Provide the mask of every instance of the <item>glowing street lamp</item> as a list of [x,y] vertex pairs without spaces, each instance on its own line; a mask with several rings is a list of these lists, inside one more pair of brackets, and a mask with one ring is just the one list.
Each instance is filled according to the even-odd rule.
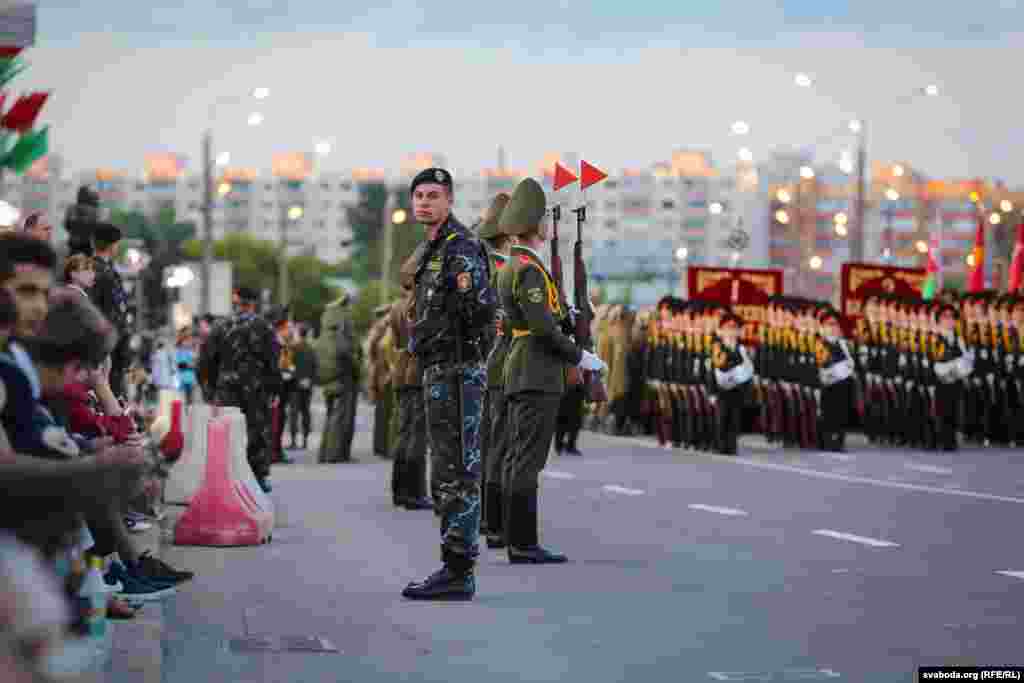
[[329,155],[332,151],[332,147],[330,143],[325,141],[320,142],[316,143],[315,149],[317,156],[325,157]]
[[918,252],[925,255],[928,251],[928,247],[927,243],[922,240],[918,240],[915,245]]
[[5,201],[0,201],[0,227],[7,228],[11,228],[16,226],[21,217],[21,213],[16,207]]
[[256,87],[252,92],[252,98],[259,100],[266,99],[270,94],[269,88],[263,87]]
[[854,133],[859,133],[862,129],[863,125],[861,121],[855,119],[850,121],[848,125],[850,131]]
[[808,166],[803,166],[800,170],[800,174],[802,178],[807,179],[814,179],[815,175],[814,169]]
[[776,211],[775,216],[776,221],[784,225],[788,224],[790,219],[788,214],[785,210],[781,210]]
[[902,177],[905,172],[904,166],[896,164],[893,168],[893,175],[897,177]]
[[1000,203],[1000,207],[1001,211],[1005,212],[1009,212],[1013,210],[1013,205],[1011,201],[1003,199]]
[[392,214],[392,222],[397,225],[401,225],[404,224],[407,218],[407,212],[403,209],[400,208],[395,210]]
[[752,151],[748,148],[744,147],[739,150],[738,155],[739,159],[745,162],[749,162],[753,161],[753,155]]
[[823,259],[819,256],[815,255],[810,258],[809,263],[810,267],[814,270],[819,270],[823,265]]
[[886,192],[886,197],[891,201],[897,201],[901,198],[899,192],[892,188],[889,188]]
[[260,112],[255,112],[250,114],[248,118],[248,125],[253,126],[257,126],[261,125],[264,121],[264,117]]
[[806,88],[811,86],[813,82],[811,78],[807,74],[803,73],[798,73],[795,77],[794,81],[797,86]]
[[975,257],[974,253],[970,253],[972,254],[968,254],[966,258],[966,262],[968,266],[973,268],[975,265]]
[[991,224],[996,225],[1000,224],[1002,220],[1001,214],[994,212],[990,215],[989,220]]
[[848,227],[844,224],[836,224],[835,229],[837,236],[842,237],[846,237],[848,234]]
[[738,135],[747,135],[750,131],[750,127],[748,123],[744,121],[736,121],[732,126],[732,130],[733,134]]
[[723,205],[718,202],[714,202],[710,204],[709,209],[710,213],[714,215],[718,215],[722,213],[724,209]]
[[676,260],[682,261],[686,260],[688,256],[688,249],[685,247],[678,247],[675,253]]
[[925,87],[924,90],[925,94],[932,97],[939,95],[939,87],[933,84]]
[[788,191],[784,189],[780,189],[776,194],[778,201],[784,204],[788,204],[792,199],[791,195]]
[[295,221],[301,219],[304,214],[304,209],[300,206],[293,206],[289,208],[287,215],[290,220]]
[[846,225],[848,222],[848,216],[843,212],[838,212],[833,218],[834,222],[838,225]]
[[231,192],[232,187],[230,183],[226,182],[222,182],[222,183],[218,185],[217,192],[221,197],[225,196]]

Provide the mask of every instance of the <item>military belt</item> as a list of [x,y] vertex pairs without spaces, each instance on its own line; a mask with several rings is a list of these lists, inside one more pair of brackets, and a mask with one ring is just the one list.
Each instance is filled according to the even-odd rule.
[[518,328],[520,329],[513,328],[512,333],[513,339],[518,339],[524,337],[529,336],[533,333],[528,329]]

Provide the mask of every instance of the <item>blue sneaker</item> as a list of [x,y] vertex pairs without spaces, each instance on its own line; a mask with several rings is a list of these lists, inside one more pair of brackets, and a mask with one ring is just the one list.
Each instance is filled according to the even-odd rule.
[[119,582],[123,585],[123,589],[115,595],[130,603],[135,602],[147,602],[163,600],[176,594],[176,588],[163,584],[155,584],[141,578],[133,573],[124,565],[118,562],[112,562],[105,579],[108,584],[115,584]]

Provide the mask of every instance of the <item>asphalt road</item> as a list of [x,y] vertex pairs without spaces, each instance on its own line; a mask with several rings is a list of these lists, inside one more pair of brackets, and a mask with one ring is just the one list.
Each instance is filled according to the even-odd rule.
[[[398,594],[407,582],[432,572],[439,563],[438,527],[433,514],[392,509],[388,491],[390,464],[369,454],[371,407],[361,404],[355,464],[320,466],[307,454],[296,464],[273,468],[278,527],[270,546],[236,549],[167,548],[170,563],[195,569],[199,577],[166,605],[163,676],[167,682],[472,681],[911,681],[918,665],[1024,665],[1019,626],[1024,608],[1024,549],[1019,538],[1024,505],[1024,452],[970,451],[948,454],[872,450],[856,442],[843,457],[769,449],[756,438],[747,440],[736,459],[662,450],[644,439],[583,435],[584,458],[551,457],[542,483],[542,542],[570,556],[568,566],[511,567],[502,552],[483,549],[476,600],[468,604],[426,604],[405,602]],[[281,637],[318,636],[340,651],[320,653],[281,650]],[[239,638],[268,637],[275,651],[243,651]]]

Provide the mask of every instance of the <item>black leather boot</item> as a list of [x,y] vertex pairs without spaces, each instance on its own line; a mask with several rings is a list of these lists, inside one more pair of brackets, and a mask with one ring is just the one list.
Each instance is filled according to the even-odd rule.
[[510,508],[513,515],[505,521],[509,529],[509,540],[508,555],[511,564],[560,564],[568,561],[567,556],[552,552],[540,546],[538,540],[538,491],[533,491],[526,494],[517,492],[514,496]]
[[472,562],[460,557],[447,553],[442,549],[444,564],[441,568],[422,581],[409,583],[402,593],[403,597],[416,600],[451,601],[463,601],[470,600],[475,596],[476,585]]
[[404,458],[395,458],[393,461],[392,470],[391,487],[393,503],[396,507],[404,507],[408,499],[407,487],[407,481],[408,477],[406,464]]
[[404,503],[405,507],[410,510],[431,510],[435,507],[433,501],[425,495],[426,485],[426,462],[423,458],[406,462],[406,493],[407,497]]
[[503,517],[504,509],[503,493],[500,485],[488,483],[486,487],[485,497],[487,526],[486,535],[487,548],[498,549],[506,547],[504,532],[504,521]]

